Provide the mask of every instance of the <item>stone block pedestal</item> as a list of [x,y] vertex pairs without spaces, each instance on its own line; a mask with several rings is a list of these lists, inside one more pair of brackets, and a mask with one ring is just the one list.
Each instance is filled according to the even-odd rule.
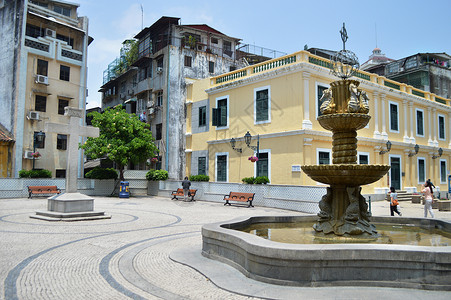
[[36,211],[36,215],[29,216],[32,218],[50,221],[75,221],[86,220],[109,219],[112,217],[106,214],[102,211],[94,211],[94,199],[86,195],[79,193],[63,193],[65,194],[56,195],[52,197],[48,198],[48,211]]

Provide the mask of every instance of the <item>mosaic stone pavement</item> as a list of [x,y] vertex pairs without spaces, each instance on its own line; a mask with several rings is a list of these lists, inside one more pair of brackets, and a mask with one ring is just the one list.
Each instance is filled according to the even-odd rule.
[[[192,202],[174,201],[164,197],[145,197],[125,199],[102,197],[96,197],[95,202],[95,210],[101,210],[113,216],[110,220],[104,220],[73,222],[50,222],[28,218],[37,210],[45,210],[47,203],[46,198],[27,199],[21,198],[0,200],[0,299],[252,299],[252,297],[239,295],[219,288],[203,275],[191,268],[170,260],[170,253],[181,246],[186,247],[201,247],[201,228],[203,224],[233,219],[234,217],[261,215],[306,215],[299,212],[259,207],[253,208],[231,207],[220,204],[200,201]],[[386,202],[375,202],[373,206],[373,215],[389,215],[389,210]],[[403,215],[422,216],[422,206],[409,205],[404,206]],[[437,212],[436,217],[451,220],[451,212]],[[448,296],[447,292],[438,295]]]

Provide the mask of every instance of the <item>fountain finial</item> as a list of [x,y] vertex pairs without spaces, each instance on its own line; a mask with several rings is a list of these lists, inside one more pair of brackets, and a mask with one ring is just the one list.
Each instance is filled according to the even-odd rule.
[[345,23],[343,21],[343,26],[341,30],[340,29],[341,38],[343,42],[343,50],[345,50],[345,44],[348,38],[347,32],[345,27]]
[[343,49],[335,53],[335,55],[331,57],[331,64],[332,66],[331,73],[340,78],[345,80],[351,77],[356,73],[360,66],[357,56],[351,51],[345,49],[345,44],[348,39],[347,31],[345,27],[345,23],[344,22],[341,31],[340,29],[341,38],[343,42]]

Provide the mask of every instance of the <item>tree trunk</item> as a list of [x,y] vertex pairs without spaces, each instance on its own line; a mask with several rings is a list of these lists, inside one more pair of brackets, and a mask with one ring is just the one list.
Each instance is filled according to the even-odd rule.
[[120,174],[119,173],[120,181],[125,181],[124,174],[124,166],[120,165],[122,166],[119,166],[119,170]]

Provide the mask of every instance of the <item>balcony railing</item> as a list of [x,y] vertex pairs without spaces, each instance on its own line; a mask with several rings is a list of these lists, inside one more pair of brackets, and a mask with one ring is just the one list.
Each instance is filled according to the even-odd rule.
[[25,46],[36,49],[41,51],[48,52],[49,52],[50,46],[51,45],[40,42],[36,39],[31,37],[26,37],[25,40]]
[[72,59],[80,61],[82,61],[83,57],[82,54],[79,54],[72,51],[67,51],[69,50],[62,49],[61,56]]
[[[255,74],[283,67],[291,64],[304,63],[309,63],[323,67],[327,69],[331,69],[331,64],[329,60],[312,54],[306,51],[299,51],[299,52],[279,58],[274,59],[267,61],[238,70],[211,78],[211,82],[212,86],[226,83],[252,76]],[[439,97],[432,93],[423,91],[407,85],[405,84],[399,83],[373,73],[370,73],[360,70],[356,72],[355,77],[377,84],[409,94],[417,96],[437,102],[446,105],[451,105],[451,99],[446,99],[442,97]]]

